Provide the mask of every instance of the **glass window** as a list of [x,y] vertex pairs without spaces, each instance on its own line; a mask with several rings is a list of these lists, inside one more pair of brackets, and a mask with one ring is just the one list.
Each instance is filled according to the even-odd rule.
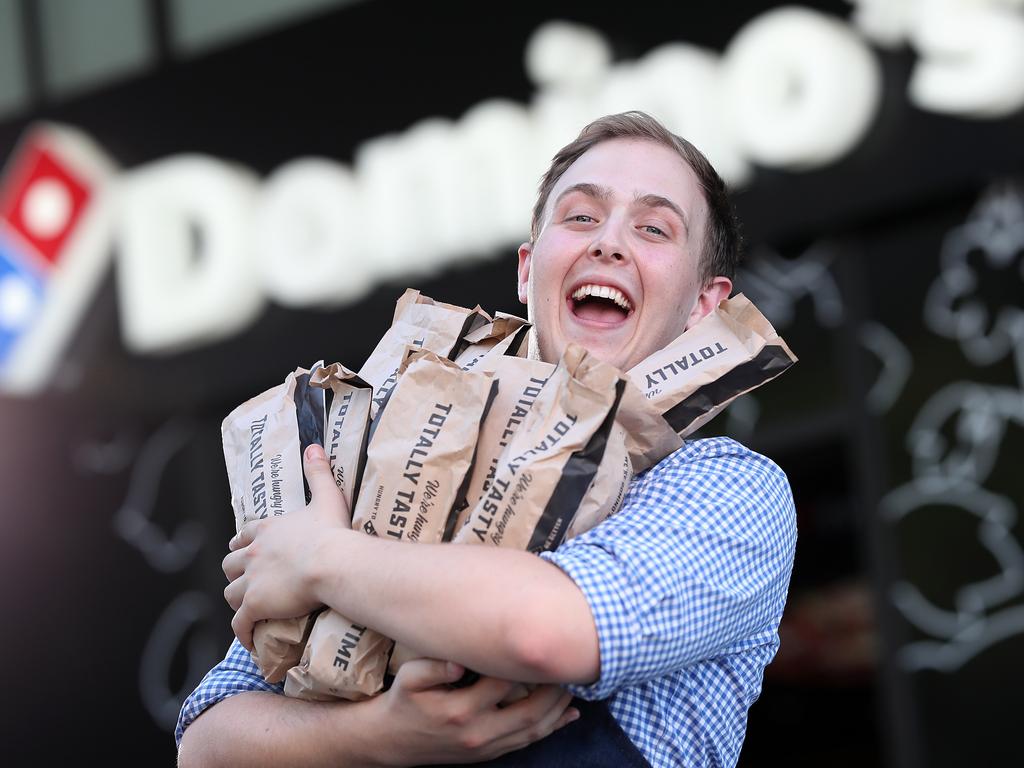
[[43,0],[40,4],[40,22],[43,40],[46,87],[50,93],[62,95],[137,72],[151,64],[156,56],[147,0]]
[[21,20],[17,0],[0,0],[0,118],[14,112],[25,105],[29,96],[24,61],[24,52],[21,37]]
[[299,21],[304,17],[325,9],[350,4],[355,0],[219,0],[215,3],[208,0],[171,0],[171,23],[173,46],[179,53],[194,53],[245,37]]

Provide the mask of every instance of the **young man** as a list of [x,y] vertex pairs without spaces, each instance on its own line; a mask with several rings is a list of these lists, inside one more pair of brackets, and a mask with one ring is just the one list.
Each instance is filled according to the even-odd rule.
[[[313,501],[303,512],[248,525],[232,540],[224,565],[238,641],[185,703],[178,729],[180,765],[407,765],[485,761],[508,752],[501,765],[731,766],[737,762],[749,708],[760,692],[762,671],[775,653],[795,547],[795,517],[788,481],[776,465],[726,438],[693,441],[635,480],[621,510],[606,522],[541,557],[513,550],[388,542],[352,531],[322,450],[313,447],[304,458]],[[519,294],[534,324],[531,353],[553,363],[571,341],[626,371],[708,314],[729,294],[738,254],[738,235],[723,183],[700,152],[641,112],[598,119],[557,155],[542,181],[529,241],[519,248]],[[404,665],[390,691],[362,703],[321,704],[288,699],[261,679],[247,652],[256,620],[300,616],[324,604],[440,661],[423,660]],[[512,682],[543,683],[525,701],[498,707]],[[450,690],[465,666],[487,676],[471,687]]]

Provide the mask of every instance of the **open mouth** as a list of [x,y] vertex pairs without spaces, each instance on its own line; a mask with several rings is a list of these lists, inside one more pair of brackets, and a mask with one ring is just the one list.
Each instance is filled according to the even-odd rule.
[[628,319],[634,310],[633,304],[621,290],[610,286],[593,284],[585,284],[576,288],[567,298],[570,309],[573,315],[585,321],[608,325],[618,324]]

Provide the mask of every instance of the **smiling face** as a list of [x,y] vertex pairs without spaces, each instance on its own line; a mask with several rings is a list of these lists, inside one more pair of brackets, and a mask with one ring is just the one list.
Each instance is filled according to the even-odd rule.
[[571,165],[552,188],[536,240],[519,248],[519,297],[528,307],[533,328],[532,355],[548,362],[557,362],[569,341],[578,343],[602,360],[626,371],[664,346],[715,308],[731,291],[731,280],[716,276],[706,286],[700,283],[698,262],[705,240],[708,212],[696,175],[677,152],[650,140],[616,138],[592,146]]

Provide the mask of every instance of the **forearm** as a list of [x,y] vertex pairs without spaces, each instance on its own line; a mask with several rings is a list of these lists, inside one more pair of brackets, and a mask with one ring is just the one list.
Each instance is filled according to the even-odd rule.
[[360,768],[387,764],[381,751],[387,744],[373,737],[371,719],[367,708],[373,706],[372,702],[349,703],[308,702],[271,693],[253,691],[232,696],[207,709],[185,730],[179,749],[178,768],[225,768],[232,766],[256,768],[286,765],[319,766],[334,768]]
[[526,552],[492,547],[395,543],[348,531],[334,531],[323,538],[313,574],[313,588],[321,601],[352,619],[373,628],[432,657],[450,659],[487,675],[527,682],[592,682],[600,672],[596,629],[585,598],[573,582],[556,567]]

